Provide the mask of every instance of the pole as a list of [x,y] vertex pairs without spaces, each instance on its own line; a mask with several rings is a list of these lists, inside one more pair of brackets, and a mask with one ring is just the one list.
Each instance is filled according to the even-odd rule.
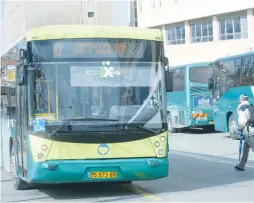
[[[0,120],[1,135],[1,167],[4,168],[4,162],[3,147],[3,129],[2,131],[3,126],[2,122],[3,116],[3,112],[4,104],[2,102],[4,102],[4,98],[3,100],[1,97],[1,104],[3,104],[1,107],[0,117],[1,121]],[[1,96],[2,98],[2,95]]]
[[81,24],[83,24],[83,0],[80,0],[81,6]]
[[94,12],[95,16],[94,14],[95,21],[95,25],[97,25],[97,10],[96,12],[97,9],[96,2],[97,4],[96,0],[94,0]]

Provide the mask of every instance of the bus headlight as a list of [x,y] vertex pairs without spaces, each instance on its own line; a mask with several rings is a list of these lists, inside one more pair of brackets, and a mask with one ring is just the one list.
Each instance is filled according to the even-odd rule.
[[41,149],[44,151],[45,151],[49,148],[45,145],[42,145]]
[[161,144],[157,141],[153,144],[157,147],[161,146],[159,145]]
[[161,148],[158,152],[159,155],[162,155],[163,154],[163,150]]
[[166,139],[165,136],[163,136],[160,138],[161,142],[165,142]]
[[44,156],[41,152],[40,154],[39,152],[38,157],[40,159],[44,158]]

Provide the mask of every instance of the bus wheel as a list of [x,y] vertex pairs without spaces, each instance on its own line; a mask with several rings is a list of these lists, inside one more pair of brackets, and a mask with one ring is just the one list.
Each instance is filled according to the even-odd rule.
[[23,180],[18,177],[17,162],[17,155],[14,151],[14,145],[12,145],[12,148],[10,160],[10,170],[13,180],[13,184],[15,189],[18,190],[25,190],[30,188],[28,184]]
[[237,133],[236,124],[234,117],[234,116],[235,115],[231,114],[228,121],[228,126],[230,137],[234,140],[240,139],[239,138],[239,137]]
[[168,132],[171,133],[177,133],[178,131],[178,129],[177,128],[173,128],[172,125],[171,120],[172,119],[168,118]]

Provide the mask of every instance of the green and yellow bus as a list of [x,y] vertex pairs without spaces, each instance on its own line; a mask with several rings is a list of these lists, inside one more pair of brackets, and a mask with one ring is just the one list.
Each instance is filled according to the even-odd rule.
[[172,74],[164,72],[169,60],[164,56],[163,45],[163,37],[161,31],[152,29],[129,27],[69,25],[57,25],[34,28],[28,31],[22,43],[18,48],[18,59],[16,65],[16,102],[7,109],[11,133],[10,142],[10,163],[14,186],[18,190],[26,189],[37,183],[57,184],[62,183],[85,182],[125,182],[159,179],[168,176],[168,147],[167,114],[165,80],[172,80]]

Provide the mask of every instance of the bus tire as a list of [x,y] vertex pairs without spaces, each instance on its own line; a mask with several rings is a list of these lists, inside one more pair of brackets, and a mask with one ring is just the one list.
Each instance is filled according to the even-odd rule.
[[178,129],[177,128],[173,128],[172,125],[171,120],[172,119],[168,118],[168,132],[171,133],[177,133],[178,131]]
[[228,120],[228,128],[230,136],[233,140],[235,140],[239,139],[239,135],[237,134],[236,123],[234,117],[234,116],[235,115],[231,114]]
[[13,180],[13,185],[16,190],[25,190],[30,189],[30,185],[23,180],[18,176],[18,172],[17,171],[19,170],[16,170],[17,164],[17,153],[15,153],[14,146],[14,144],[12,144],[10,162],[10,169]]

